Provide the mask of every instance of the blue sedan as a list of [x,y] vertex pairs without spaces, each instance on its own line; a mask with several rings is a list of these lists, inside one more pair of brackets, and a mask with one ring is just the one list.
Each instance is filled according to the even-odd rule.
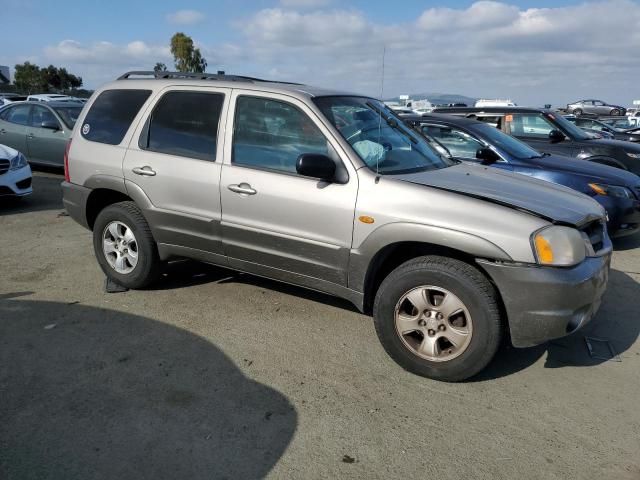
[[640,177],[625,170],[567,157],[540,153],[524,143],[487,124],[463,117],[448,115],[430,114],[420,116],[416,115],[402,116],[403,120],[427,137],[436,141],[447,150],[452,157],[460,160],[478,162],[566,186],[593,197],[606,209],[609,218],[608,227],[611,237],[618,237],[635,233],[640,229]]

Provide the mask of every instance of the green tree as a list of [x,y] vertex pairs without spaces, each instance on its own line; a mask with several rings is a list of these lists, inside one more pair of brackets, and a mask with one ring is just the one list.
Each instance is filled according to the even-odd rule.
[[180,72],[194,72],[201,73],[205,71],[207,66],[206,59],[202,55],[199,49],[194,47],[193,40],[187,35],[181,32],[177,32],[171,39],[170,46],[171,52],[174,56],[175,66],[176,70]]
[[167,71],[167,68],[165,64],[160,62],[157,62],[154,67],[153,70],[155,72],[163,72]]
[[47,87],[42,74],[40,67],[27,61],[22,64],[15,65],[14,82],[17,90],[28,94],[45,91]]

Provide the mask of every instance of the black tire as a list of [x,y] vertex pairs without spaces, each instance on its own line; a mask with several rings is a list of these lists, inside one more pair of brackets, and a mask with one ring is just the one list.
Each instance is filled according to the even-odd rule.
[[621,115],[621,111],[618,109],[612,109],[610,113],[611,116],[617,116]]
[[[426,377],[442,381],[455,382],[464,380],[474,376],[487,366],[494,356],[501,342],[503,333],[503,325],[495,289],[485,276],[475,268],[459,260],[438,256],[423,256],[406,262],[393,271],[385,278],[377,292],[374,303],[374,324],[380,341],[387,352],[398,364],[408,371]],[[467,347],[459,356],[448,361],[434,362],[418,356],[405,345],[396,331],[395,322],[396,306],[405,293],[421,285],[430,285],[444,288],[458,297],[465,305],[471,316],[473,324],[472,336]]]
[[577,117],[581,116],[583,112],[582,109],[578,108],[573,110],[573,114]]
[[[94,224],[93,233],[93,240],[95,255],[105,275],[118,284],[130,289],[141,289],[153,283],[159,276],[161,272],[161,265],[156,244],[148,224],[142,213],[135,203],[130,201],[126,201],[109,205],[99,213]],[[102,246],[102,238],[106,228],[112,221],[118,221],[123,223],[131,229],[136,238],[138,251],[138,259],[137,263],[131,272],[124,274],[119,273],[107,262]]]

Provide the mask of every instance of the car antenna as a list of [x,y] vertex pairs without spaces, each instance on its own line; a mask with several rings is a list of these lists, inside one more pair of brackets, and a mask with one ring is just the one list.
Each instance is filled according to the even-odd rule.
[[[381,77],[380,101],[383,102],[384,83],[385,69],[385,65],[386,45],[384,45],[382,54]],[[381,135],[382,112],[380,108],[379,112],[379,129],[378,133],[379,135],[378,140],[380,143]],[[379,173],[379,157],[376,160],[376,176],[375,183],[377,184],[380,178]]]

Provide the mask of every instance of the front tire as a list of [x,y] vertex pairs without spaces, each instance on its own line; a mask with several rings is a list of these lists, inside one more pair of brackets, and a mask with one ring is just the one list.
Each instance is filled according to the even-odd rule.
[[161,264],[158,254],[157,247],[148,224],[141,211],[133,202],[127,201],[109,205],[98,214],[93,229],[93,239],[95,255],[105,275],[115,282],[129,289],[138,289],[146,287],[152,283],[159,277]]
[[425,256],[408,261],[389,274],[378,290],[374,303],[374,324],[380,341],[387,352],[400,366],[413,373],[433,379],[453,382],[465,380],[475,375],[485,368],[494,356],[501,342],[503,327],[495,289],[485,276],[473,267],[459,260],[437,256]]

